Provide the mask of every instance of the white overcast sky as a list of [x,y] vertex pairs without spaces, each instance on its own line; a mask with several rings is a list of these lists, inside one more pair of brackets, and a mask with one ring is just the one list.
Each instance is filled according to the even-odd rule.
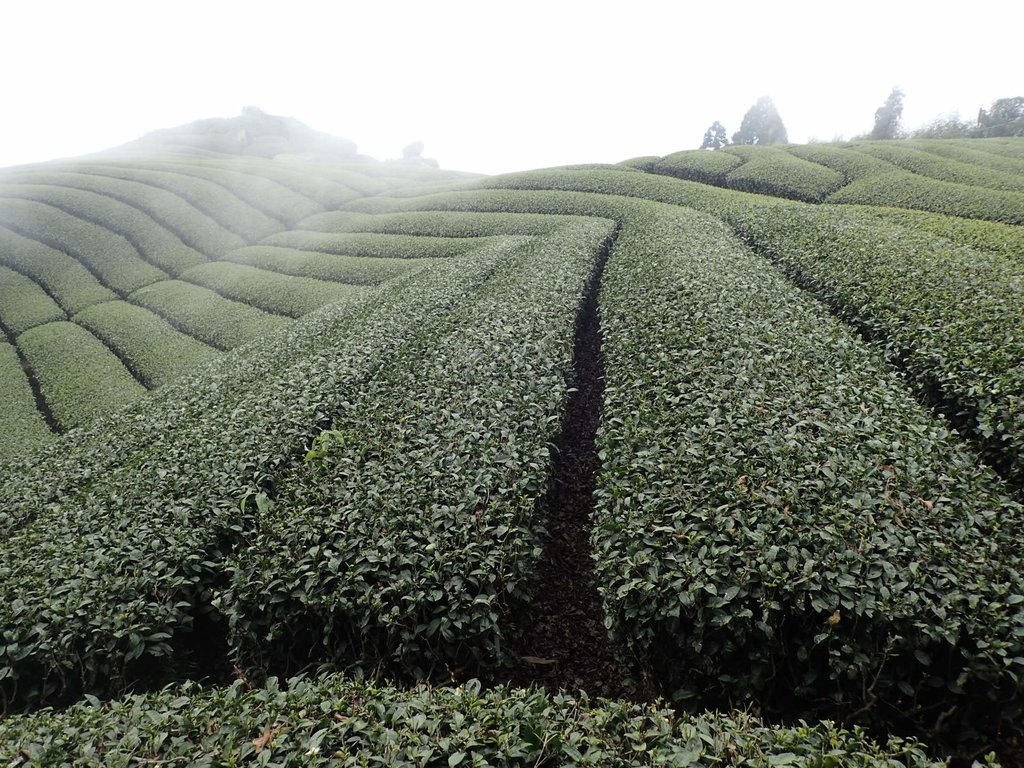
[[701,3],[641,0],[611,3],[517,0],[513,2],[388,1],[350,2],[182,0],[64,2],[4,0],[0,6],[0,167],[86,153],[126,142],[148,131],[205,117],[237,115],[245,104],[297,118],[316,128],[353,139],[364,153],[383,159],[399,156],[404,145],[419,139],[443,167],[491,173],[579,162],[606,162],[697,147],[707,126],[718,118],[734,133],[746,109],[762,94],[772,96],[794,143],[869,131],[875,111],[896,84],[906,92],[904,122],[912,128],[950,110],[972,119],[995,98],[1024,95],[1024,2],[864,1],[849,3],[727,0]]

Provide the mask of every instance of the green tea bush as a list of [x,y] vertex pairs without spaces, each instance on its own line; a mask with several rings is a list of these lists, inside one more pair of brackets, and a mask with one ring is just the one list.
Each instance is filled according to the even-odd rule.
[[930,760],[918,743],[896,739],[880,744],[855,727],[851,730],[829,723],[770,728],[749,715],[680,715],[661,705],[648,706],[503,687],[483,690],[475,680],[459,687],[400,689],[367,685],[334,675],[317,680],[293,679],[281,686],[275,678],[262,687],[248,690],[240,684],[208,691],[192,684],[144,696],[133,696],[107,703],[84,702],[61,712],[47,711],[0,721],[0,759],[11,766],[67,766],[119,768],[144,764],[319,766],[387,765],[392,766],[601,766],[609,768],[636,766],[830,766],[930,768],[946,764]]
[[602,460],[593,537],[599,587],[606,603],[608,627],[676,698],[736,707],[753,698],[766,708],[820,717],[825,712],[890,723],[902,718],[926,729],[944,721],[955,733],[1017,716],[1024,666],[1024,584],[1019,539],[1024,529],[1024,509],[1007,497],[1004,485],[960,446],[949,429],[920,407],[879,355],[711,219],[680,210],[624,226],[606,271],[601,300],[607,387],[598,447]]
[[53,435],[36,406],[34,396],[15,347],[0,339],[0,390],[3,394],[3,406],[0,410],[0,463],[7,459],[29,453],[54,439]]
[[7,198],[0,203],[0,225],[26,237],[63,252],[79,262],[96,276],[97,280],[117,293],[124,295],[142,286],[167,277],[166,273],[144,260],[130,242],[123,237],[93,223],[66,213],[57,208],[33,201]]
[[857,142],[852,145],[853,149],[883,160],[912,173],[943,181],[1017,193],[1024,192],[1024,177],[1018,173],[1009,173],[937,155],[925,150],[929,142],[911,144],[903,142],[880,141],[876,142]]
[[347,210],[326,212],[304,220],[298,225],[304,230],[329,233],[360,232],[398,235],[431,236],[442,238],[474,238],[501,235],[531,236],[548,234],[572,221],[574,217],[552,215],[522,214],[507,212],[471,212],[419,211],[395,214],[370,215]]
[[238,264],[220,261],[196,266],[180,275],[182,280],[211,289],[227,298],[245,303],[267,312],[293,317],[297,317],[326,304],[351,299],[359,295],[361,289],[355,286],[303,277],[297,277]]
[[290,230],[266,238],[260,245],[276,246],[350,256],[411,259],[422,258],[443,258],[461,255],[484,244],[480,238],[455,238],[354,232],[332,233]]
[[66,254],[43,244],[0,227],[0,263],[33,280],[52,296],[67,314],[73,314],[91,304],[118,298],[115,293],[102,285],[77,261]]
[[548,484],[549,444],[559,432],[571,367],[575,319],[609,223],[585,221],[520,246],[477,293],[460,306],[446,323],[417,334],[410,348],[354,394],[311,448],[305,463],[278,483],[273,503],[257,513],[257,534],[231,565],[232,581],[220,606],[231,620],[232,642],[244,663],[297,665],[322,657],[417,678],[447,679],[453,669],[495,668],[506,659],[504,624],[511,608],[527,598],[526,581],[539,554],[538,535],[542,522],[538,502]]
[[245,245],[245,240],[229,231],[183,198],[173,193],[148,184],[89,173],[88,165],[55,165],[53,171],[27,170],[6,173],[0,176],[7,184],[43,185],[83,190],[105,196],[135,208],[150,217],[189,246],[209,258],[215,258],[225,252]]
[[687,150],[668,155],[655,162],[647,164],[644,170],[653,173],[667,175],[698,182],[722,186],[726,186],[726,176],[743,164],[744,159],[736,155],[718,151],[696,150]]
[[175,329],[164,319],[144,308],[122,301],[115,301],[91,306],[74,316],[73,321],[86,328],[113,350],[145,387],[150,388],[161,386],[180,375],[184,371],[214,357],[217,353],[212,347]]
[[785,147],[785,151],[798,158],[827,167],[839,173],[846,183],[869,176],[890,173],[894,170],[890,164],[880,159],[852,150],[849,145],[837,146],[833,144],[809,144],[807,145],[790,145]]
[[59,424],[66,429],[82,425],[140,397],[146,390],[103,343],[84,328],[71,322],[60,321],[30,328],[18,337],[17,343],[33,371],[48,407]]
[[[216,613],[204,613],[226,579],[225,559],[254,534],[253,515],[278,474],[302,459],[310,442],[385,361],[398,358],[411,337],[440,323],[505,259],[508,246],[497,244],[460,260],[447,260],[392,282],[354,302],[330,305],[196,369],[116,414],[56,441],[0,479],[0,709],[19,709],[51,701],[67,701],[83,692],[112,693],[142,678],[186,676],[195,661],[187,643],[199,615],[216,624]],[[204,655],[212,659],[228,653],[204,635]],[[21,338],[52,328],[53,324],[29,330]]]
[[270,314],[248,304],[228,299],[207,288],[176,280],[166,280],[146,286],[128,296],[132,302],[142,306],[163,317],[189,335],[215,348],[223,350],[231,349],[290,324],[291,319],[280,315]]
[[[255,171],[251,171],[243,167],[232,167],[228,164],[212,163],[175,162],[167,160],[143,160],[132,164],[132,167],[171,173],[205,180],[218,185],[254,208],[279,221],[289,225],[323,210],[321,205],[307,196]],[[265,161],[259,167],[274,165]]]
[[178,196],[226,229],[241,237],[250,244],[285,228],[282,223],[247,203],[225,188],[204,179],[166,171],[138,169],[131,166],[90,162],[82,162],[69,167],[80,173],[138,182],[165,190]]
[[819,203],[843,184],[843,177],[834,170],[793,156],[780,149],[764,148],[740,166],[726,175],[725,185],[734,189]]
[[880,340],[891,358],[900,362],[919,389],[931,393],[966,432],[981,444],[989,460],[999,465],[1016,484],[1024,482],[1024,371],[1019,363],[1024,357],[1024,264],[1001,255],[963,247],[907,227],[881,225],[879,217],[839,208],[805,208],[735,211],[728,218],[742,236],[833,307],[838,314]]
[[4,266],[0,266],[0,327],[4,328],[12,338],[29,328],[52,321],[66,319],[65,313],[36,282],[23,275]]
[[127,239],[149,263],[172,275],[207,260],[202,254],[182,242],[179,238],[142,211],[109,197],[92,192],[61,186],[25,184],[0,185],[0,206],[6,205],[4,199],[9,197],[34,200],[59,209],[71,215],[87,220]]
[[418,267],[417,262],[406,258],[388,258],[338,255],[327,253],[261,245],[246,247],[225,255],[226,261],[284,274],[343,283],[369,285],[377,284]]

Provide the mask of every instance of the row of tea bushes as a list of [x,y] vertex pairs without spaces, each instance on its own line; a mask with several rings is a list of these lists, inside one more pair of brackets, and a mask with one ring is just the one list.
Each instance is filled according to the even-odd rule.
[[456,239],[428,235],[418,236],[373,233],[321,232],[298,230],[289,230],[267,238],[260,244],[327,253],[368,258],[444,258],[463,254],[481,245],[478,238],[466,238]]
[[0,265],[0,324],[11,337],[16,337],[22,332],[32,327],[53,321],[66,319],[66,315],[57,303],[34,281],[20,273]]
[[0,226],[0,263],[35,282],[69,315],[75,314],[91,304],[116,299],[117,295],[108,288],[100,284],[92,274],[76,260],[62,252]]
[[0,410],[0,463],[6,458],[31,452],[51,441],[54,437],[43,416],[37,408],[30,384],[25,374],[16,347],[0,338],[0,390],[3,394],[3,406]]
[[302,193],[259,173],[219,163],[178,162],[164,159],[156,160],[140,159],[132,164],[133,168],[158,171],[208,181],[226,190],[239,199],[273,219],[289,226],[300,220],[324,210],[320,204]]
[[187,245],[143,211],[107,196],[71,187],[33,184],[7,184],[0,187],[0,206],[4,206],[9,198],[33,200],[61,210],[66,213],[100,226],[127,239],[147,261],[168,274],[174,275],[189,267],[207,260],[205,256]]
[[146,391],[120,359],[97,338],[82,326],[67,321],[58,321],[30,328],[18,337],[17,344],[34,374],[42,394],[54,418],[65,429],[84,425],[99,415],[115,409],[140,397]]
[[318,657],[412,677],[446,680],[454,670],[492,668],[504,661],[508,610],[526,599],[526,581],[536,559],[543,512],[537,503],[549,484],[549,444],[558,435],[570,377],[576,315],[610,224],[586,220],[520,245],[485,285],[443,322],[417,334],[408,348],[354,394],[313,446],[305,464],[278,481],[272,504],[256,514],[256,532],[231,565],[232,581],[219,608],[230,617],[233,644],[246,664],[297,669]]
[[316,680],[292,679],[283,687],[276,679],[249,691],[239,684],[207,691],[194,684],[102,704],[97,701],[81,703],[62,712],[47,711],[0,721],[0,760],[9,767],[60,766],[119,768],[148,764],[188,765],[349,766],[563,766],[710,768],[714,766],[847,766],[853,768],[935,768],[946,764],[929,759],[919,744],[895,739],[880,744],[858,729],[845,729],[831,723],[768,727],[749,715],[680,715],[665,707],[572,697],[524,689],[497,688],[484,690],[474,680],[461,687],[404,689],[366,685],[335,675]]
[[166,319],[187,334],[217,349],[227,350],[284,327],[291,323],[291,318],[266,312],[253,306],[226,298],[208,288],[177,280],[166,280],[143,287],[128,297],[134,303],[144,307]]
[[94,193],[137,209],[207,258],[215,258],[225,252],[247,244],[240,236],[230,231],[186,200],[174,193],[146,183],[90,173],[88,165],[73,164],[49,166],[44,171],[35,166],[4,172],[0,177],[5,184],[18,184],[44,186],[68,190],[78,190]]
[[[137,403],[66,437],[15,466],[0,479],[0,709],[13,709],[74,697],[83,692],[110,693],[155,673],[187,676],[198,661],[189,650],[189,635],[216,587],[225,583],[224,560],[252,534],[253,500],[273,484],[273,477],[304,456],[310,441],[348,399],[354,398],[383,362],[395,359],[414,334],[423,333],[445,318],[486,280],[516,243],[504,242],[460,260],[445,260],[366,294],[358,301],[327,306],[183,376]],[[201,637],[213,661],[228,650],[216,647],[215,637]],[[50,327],[28,330],[22,338]]]
[[170,192],[179,197],[229,231],[239,236],[247,243],[253,243],[286,227],[282,222],[242,200],[232,192],[219,185],[205,179],[166,171],[137,168],[132,165],[97,162],[82,162],[67,166],[77,172],[91,175],[136,182]]
[[305,277],[299,277],[226,261],[219,261],[196,266],[181,274],[180,279],[215,291],[223,297],[250,305],[266,312],[296,318],[329,303],[350,300],[360,294],[361,289],[357,286]]
[[116,301],[93,305],[74,316],[73,321],[89,330],[121,359],[137,379],[148,389],[164,385],[194,366],[213,358],[217,353],[212,347],[175,329],[164,319],[144,308],[122,301]]
[[1024,264],[1018,259],[959,246],[908,226],[885,226],[874,216],[842,208],[735,209],[726,215],[729,221],[748,242],[775,261],[782,269],[829,304],[840,315],[883,343],[891,358],[900,362],[919,389],[929,392],[965,432],[981,444],[986,455],[1016,483],[1024,482],[1024,347]]
[[333,233],[354,232],[437,237],[446,238],[467,238],[500,235],[517,235],[528,236],[548,234],[571,221],[573,217],[536,214],[521,214],[506,212],[468,212],[464,213],[425,211],[404,213],[393,215],[374,215],[345,210],[328,212],[311,217],[301,222],[299,226],[306,230]]
[[164,271],[146,261],[128,240],[104,227],[69,214],[57,208],[30,200],[8,198],[0,201],[0,225],[21,235],[64,253],[80,263],[104,285],[122,296],[142,286],[168,277]]
[[818,716],[825,712],[931,728],[942,721],[956,732],[1017,716],[1024,671],[1024,568],[1019,543],[1024,530],[1024,509],[1006,497],[1003,483],[958,444],[951,432],[916,403],[881,357],[712,218],[670,208],[638,224],[626,223],[607,267],[601,300],[607,387],[598,446],[602,460],[593,541],[609,627],[674,697],[741,707],[750,697],[767,708]]
[[852,144],[853,149],[878,158],[918,175],[949,182],[1012,192],[1024,192],[1024,176],[1019,172],[1007,172],[942,156],[926,150],[927,143],[910,143],[886,141],[860,142]]
[[224,260],[282,274],[357,285],[373,285],[395,277],[417,267],[422,258],[414,261],[407,258],[399,258],[352,256],[274,246],[261,245],[247,247],[226,254]]

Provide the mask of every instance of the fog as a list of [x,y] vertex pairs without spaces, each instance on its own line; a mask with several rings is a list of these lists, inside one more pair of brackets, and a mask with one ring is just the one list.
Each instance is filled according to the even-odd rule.
[[403,2],[259,4],[184,0],[176,3],[48,2],[5,4],[0,64],[5,74],[0,140],[0,167],[102,150],[148,132],[205,117],[235,115],[247,104],[356,141],[360,152],[383,159],[399,157],[411,142],[424,142],[424,155],[438,159],[442,167],[490,173],[578,162],[606,162],[697,147],[709,123],[719,119],[732,134],[746,109],[761,95],[771,95],[794,143],[869,132],[875,110],[897,84],[905,93],[904,125],[911,129],[953,110],[970,119],[996,98],[1024,95],[1018,39],[1024,6],[1011,1],[969,6],[914,2],[862,2],[845,6],[815,2],[689,4],[645,1],[609,5],[577,2]]

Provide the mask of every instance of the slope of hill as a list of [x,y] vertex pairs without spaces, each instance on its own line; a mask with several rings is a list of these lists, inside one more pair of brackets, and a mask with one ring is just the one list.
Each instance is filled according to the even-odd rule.
[[[523,762],[643,763],[713,763],[742,756],[776,765],[926,760],[907,744],[870,745],[862,733],[824,725],[782,729],[682,711],[754,709],[774,722],[829,719],[928,738],[942,749],[975,749],[1020,733],[1024,658],[1024,367],[1024,312],[1019,141],[974,140],[885,146],[750,148],[480,178],[412,166],[165,151],[21,167],[0,174],[0,377],[4,382],[0,536],[0,707],[12,713],[192,680],[231,688],[175,688],[164,694],[0,719],[0,756],[43,764],[86,754],[168,760],[207,754],[283,761],[381,750],[381,722],[398,732],[394,759],[451,759],[496,742]],[[666,696],[679,714],[557,697],[556,689],[635,698]],[[474,678],[545,684],[548,695],[503,687],[401,691],[418,682],[461,683]],[[261,681],[306,670],[317,678],[282,693]],[[392,686],[368,693],[351,674]],[[552,547],[582,551],[572,565]],[[172,724],[151,733],[138,717]]]

